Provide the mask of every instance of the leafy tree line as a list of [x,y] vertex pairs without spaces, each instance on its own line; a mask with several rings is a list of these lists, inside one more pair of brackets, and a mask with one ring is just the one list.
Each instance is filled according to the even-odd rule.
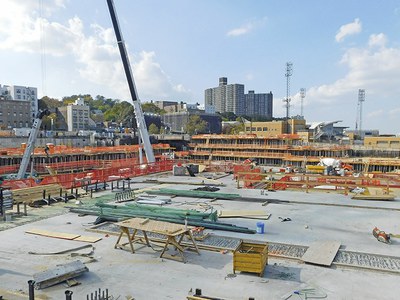
[[[39,101],[39,109],[48,109],[53,111],[57,108],[71,104],[73,104],[79,97],[83,98],[85,104],[89,106],[91,114],[91,117],[95,122],[108,121],[126,124],[132,124],[134,121],[134,109],[132,104],[126,101],[122,101],[118,99],[105,98],[104,96],[98,95],[94,98],[88,94],[80,95],[64,96],[61,100],[44,96]],[[143,112],[159,114],[165,113],[165,111],[159,108],[153,103],[143,103],[142,108]],[[55,113],[43,119],[43,123],[47,124],[51,118],[55,119]],[[104,115],[95,114],[100,110]]]
[[[118,99],[113,99],[98,95],[94,98],[88,93],[83,95],[78,95],[64,96],[61,100],[44,96],[39,101],[39,109],[48,109],[53,112],[57,108],[73,104],[79,97],[83,98],[85,104],[89,106],[91,112],[90,117],[96,122],[101,122],[105,121],[121,123],[129,127],[136,127],[136,122],[134,116],[134,109],[132,104],[126,101],[122,101]],[[240,117],[230,111],[225,113],[219,113],[223,121],[238,121],[237,125],[230,125],[225,128],[223,133],[228,134],[237,134],[244,131],[243,117],[250,121],[270,121],[263,117],[250,117],[246,116]],[[196,115],[190,117],[185,129],[188,134],[205,133],[208,127],[208,123]],[[166,113],[165,110],[159,108],[152,102],[142,103],[142,111],[146,113],[152,113],[161,115]],[[53,113],[43,119],[43,125],[50,130],[52,122],[56,123],[56,114]],[[148,129],[150,134],[154,134],[163,133],[163,129],[152,123]],[[103,114],[97,114],[100,110]]]

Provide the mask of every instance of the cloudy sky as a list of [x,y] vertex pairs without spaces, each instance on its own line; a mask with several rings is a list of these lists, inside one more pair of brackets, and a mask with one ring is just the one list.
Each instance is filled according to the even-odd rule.
[[[139,96],[142,102],[153,100],[168,100],[204,103],[204,90],[218,85],[218,77],[228,77],[228,82],[245,84],[245,91],[253,90],[257,93],[273,92],[274,96],[274,117],[286,116],[283,100],[286,96],[286,62],[293,63],[290,88],[291,100],[290,115],[299,115],[301,111],[299,89],[306,88],[306,94],[303,104],[303,114],[308,122],[341,120],[340,125],[355,129],[357,117],[358,89],[365,89],[365,101],[362,105],[362,129],[379,129],[381,133],[400,134],[400,7],[399,1],[320,0],[289,1],[249,0],[114,0],[123,35],[128,49]],[[0,0],[0,84],[32,86],[38,87],[39,97],[46,95],[55,98],[77,94],[99,95],[129,101],[129,94],[106,2],[101,0]]]

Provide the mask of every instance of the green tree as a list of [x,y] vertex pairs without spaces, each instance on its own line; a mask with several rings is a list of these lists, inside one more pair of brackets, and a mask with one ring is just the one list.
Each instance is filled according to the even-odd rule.
[[149,125],[148,132],[149,130],[149,134],[157,134],[159,133],[159,129],[156,124],[152,123]]
[[208,128],[208,122],[205,121],[201,119],[199,115],[193,115],[189,117],[189,120],[187,124],[186,123],[185,131],[189,134],[191,135],[201,133],[205,133],[207,128]]
[[134,110],[133,105],[125,101],[121,102],[118,102],[114,104],[111,108],[104,113],[104,119],[107,121],[112,121],[120,123],[124,123],[131,119],[132,118],[134,114]]
[[38,100],[38,108],[43,110],[44,109],[52,109],[63,106],[63,102],[55,98],[51,98],[47,96],[45,96]]
[[221,115],[222,121],[234,121],[238,118],[237,117],[233,112],[226,112],[222,113],[219,113],[220,117]]
[[143,113],[144,112],[159,114],[164,114],[166,113],[165,110],[161,109],[155,105],[155,104],[151,102],[146,102],[148,103],[144,103],[140,106],[142,106]]
[[[56,117],[56,113],[51,113],[51,114],[42,118],[42,125],[41,123],[42,128],[46,128],[46,130],[55,130],[57,129],[56,122],[57,118]],[[53,127],[52,125],[53,122]]]

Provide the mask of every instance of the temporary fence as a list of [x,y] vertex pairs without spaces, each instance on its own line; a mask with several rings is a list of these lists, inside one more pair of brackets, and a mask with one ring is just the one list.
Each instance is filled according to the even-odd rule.
[[49,175],[45,176],[40,179],[36,179],[32,178],[19,180],[4,180],[2,185],[8,188],[12,189],[36,186],[38,185],[59,184],[65,188],[81,187],[85,183],[106,182],[129,178],[163,172],[171,171],[174,164],[178,162],[174,160],[161,160],[154,163],[144,164],[131,163],[135,160],[125,160],[121,161],[112,161],[111,166],[105,167],[106,168],[95,169],[83,172],[70,173]]

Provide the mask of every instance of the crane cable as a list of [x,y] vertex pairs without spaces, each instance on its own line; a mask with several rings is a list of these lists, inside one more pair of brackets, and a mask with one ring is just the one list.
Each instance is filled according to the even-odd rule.
[[46,69],[46,40],[44,24],[43,9],[43,0],[39,0],[39,7],[40,27],[40,43],[41,63],[41,72],[42,96],[47,95],[47,91],[46,82],[47,78]]

